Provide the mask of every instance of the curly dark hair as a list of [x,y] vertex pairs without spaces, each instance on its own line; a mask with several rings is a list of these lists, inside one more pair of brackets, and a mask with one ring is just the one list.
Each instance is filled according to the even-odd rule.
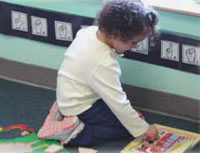
[[156,25],[158,21],[158,15],[155,10],[154,10],[148,6],[144,5],[140,0],[116,0],[106,3],[105,5],[98,15],[96,19],[96,23],[99,27],[99,30],[104,32],[107,36],[113,36],[118,38],[122,41],[127,41],[133,39],[134,36],[142,34],[148,34],[150,37],[152,39],[158,35],[159,35],[158,28],[157,30]]

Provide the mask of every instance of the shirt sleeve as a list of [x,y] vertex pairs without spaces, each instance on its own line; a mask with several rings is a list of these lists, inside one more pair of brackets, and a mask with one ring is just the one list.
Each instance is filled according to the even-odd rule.
[[95,90],[95,91],[104,101],[119,120],[130,133],[132,136],[137,137],[143,134],[148,130],[149,124],[144,120],[139,117],[139,115],[131,105],[129,100],[128,100],[125,92],[123,91],[120,80],[121,70],[118,63],[116,62],[108,62],[104,64],[102,64],[95,69],[91,75],[89,81],[90,86]]

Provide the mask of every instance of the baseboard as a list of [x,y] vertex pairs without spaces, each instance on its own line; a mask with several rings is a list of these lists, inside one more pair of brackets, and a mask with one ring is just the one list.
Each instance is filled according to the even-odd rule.
[[57,71],[58,70],[46,68],[23,63],[17,62],[14,61],[1,58],[0,59],[0,77],[3,78],[10,80],[16,81],[17,82],[21,82],[23,83],[46,88],[55,89],[56,85],[56,81]]
[[177,117],[195,121],[200,121],[200,101],[186,97],[171,94],[158,91],[141,88],[128,85],[124,85],[124,90],[126,91],[127,95],[133,104],[135,106],[143,109],[152,111],[157,112],[161,112],[161,114],[166,113],[172,116],[172,115]]
[[[123,83],[124,90],[127,92],[127,96],[134,106],[147,110],[177,116],[177,117],[191,120],[199,122],[200,120],[200,104],[199,100],[197,100],[185,97],[157,91],[146,89],[128,85]],[[0,73],[0,77],[9,80],[26,84],[44,88],[55,90],[56,86],[56,80],[57,70],[21,63],[6,59],[0,58],[0,66],[1,64]]]

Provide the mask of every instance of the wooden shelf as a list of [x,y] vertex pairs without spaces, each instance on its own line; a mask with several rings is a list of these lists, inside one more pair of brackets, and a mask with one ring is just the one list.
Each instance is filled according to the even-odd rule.
[[151,6],[158,10],[162,10],[172,12],[184,14],[200,17],[200,0],[145,0],[146,3]]

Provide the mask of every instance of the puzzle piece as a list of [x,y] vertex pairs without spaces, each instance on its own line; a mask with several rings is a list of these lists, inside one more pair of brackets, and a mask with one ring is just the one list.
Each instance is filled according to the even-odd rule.
[[79,152],[80,153],[97,153],[98,151],[94,149],[90,148],[86,148],[80,147],[78,148]]
[[64,149],[63,146],[54,144],[50,145],[45,151],[47,153],[57,153],[63,150]]

